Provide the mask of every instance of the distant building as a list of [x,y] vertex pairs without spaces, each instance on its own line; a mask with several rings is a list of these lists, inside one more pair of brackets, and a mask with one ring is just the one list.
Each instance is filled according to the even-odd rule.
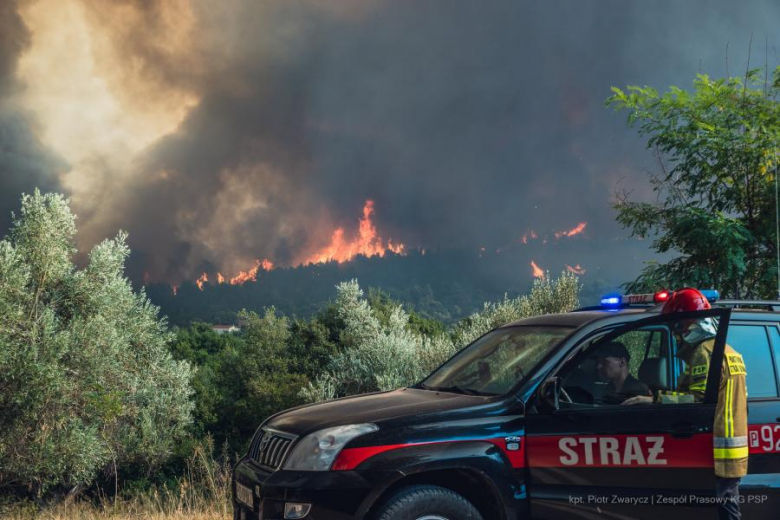
[[212,329],[215,333],[220,334],[233,333],[237,333],[241,331],[241,328],[235,325],[212,325]]

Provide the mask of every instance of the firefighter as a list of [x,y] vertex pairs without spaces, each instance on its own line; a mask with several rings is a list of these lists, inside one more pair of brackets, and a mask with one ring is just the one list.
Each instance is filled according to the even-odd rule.
[[[748,450],[746,371],[742,356],[726,344],[717,402],[713,432],[714,465],[719,519],[737,520],[741,518],[739,502],[739,480],[747,474]],[[680,341],[677,356],[685,362],[686,369],[678,385],[677,392],[657,392],[654,398],[639,396],[628,399],[622,404],[699,402],[703,400],[716,333],[716,326],[712,317],[701,320],[682,320],[677,326],[675,332]],[[662,314],[705,310],[712,308],[706,298],[696,289],[686,288],[675,292],[663,307]]]

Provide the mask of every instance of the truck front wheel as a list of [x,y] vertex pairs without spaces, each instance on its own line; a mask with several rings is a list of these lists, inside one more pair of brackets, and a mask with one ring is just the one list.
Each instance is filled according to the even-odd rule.
[[439,486],[423,485],[416,485],[401,489],[388,500],[380,509],[375,518],[379,520],[484,520],[479,511],[467,499],[451,490]]

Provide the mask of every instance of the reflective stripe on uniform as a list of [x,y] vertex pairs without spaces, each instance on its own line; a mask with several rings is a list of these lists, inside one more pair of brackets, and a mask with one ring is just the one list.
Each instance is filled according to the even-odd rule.
[[731,437],[733,434],[732,402],[732,379],[729,377],[727,380],[725,400],[724,418],[725,426],[725,437]]
[[741,436],[739,437],[715,437],[713,440],[713,444],[714,448],[731,448],[748,446],[748,440],[747,436]]
[[734,448],[714,448],[714,459],[740,459],[747,458],[749,454],[749,448],[746,446],[742,447]]

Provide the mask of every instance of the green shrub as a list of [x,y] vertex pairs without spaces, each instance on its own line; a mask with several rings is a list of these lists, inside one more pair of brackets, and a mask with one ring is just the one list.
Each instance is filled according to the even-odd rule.
[[38,495],[53,486],[79,486],[89,483],[101,469],[133,465],[150,469],[163,462],[190,420],[190,369],[187,363],[173,361],[167,347],[170,336],[156,309],[142,293],[135,293],[123,272],[128,251],[124,232],[92,249],[87,267],[80,270],[73,265],[75,221],[66,199],[59,195],[43,195],[38,192],[23,196],[21,214],[15,218],[10,235],[0,242],[0,488],[15,487]]
[[529,295],[494,303],[485,303],[483,310],[460,322],[450,334],[425,334],[400,304],[393,304],[383,301],[381,306],[372,305],[373,298],[365,299],[356,279],[337,286],[336,314],[344,324],[340,339],[344,350],[332,359],[326,370],[302,390],[301,396],[311,403],[341,396],[380,390],[389,390],[414,384],[422,379],[461,348],[488,331],[511,321],[542,314],[566,312],[577,307],[580,284],[577,276],[564,272],[557,280],[542,279],[536,281]]

